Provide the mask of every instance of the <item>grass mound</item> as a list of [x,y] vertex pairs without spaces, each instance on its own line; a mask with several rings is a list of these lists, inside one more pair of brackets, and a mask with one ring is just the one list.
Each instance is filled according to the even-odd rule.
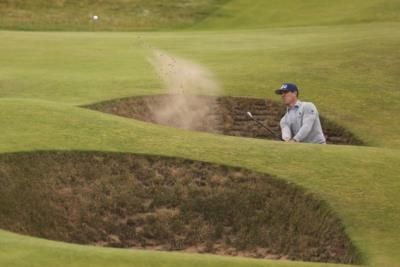
[[118,153],[92,152],[43,152],[1,154],[0,159],[0,195],[0,227],[15,232],[57,240],[86,244],[95,244],[103,246],[146,248],[164,250],[182,250],[254,257],[267,257],[326,262],[359,263],[360,257],[344,231],[340,222],[325,204],[299,187],[267,175],[243,169],[181,159]]
[[[280,132],[279,122],[285,111],[285,107],[279,103],[274,101],[263,99],[239,97],[227,97],[176,95],[158,95],[152,96],[133,97],[106,101],[85,106],[92,109],[121,116],[167,125],[179,128],[217,133],[226,135],[272,139],[279,140]],[[363,142],[346,129],[331,121],[321,116],[321,123],[325,134],[327,138],[327,143],[334,144],[341,144],[362,145]],[[256,119],[260,121],[273,131],[270,132],[261,127],[245,114],[249,110]]]

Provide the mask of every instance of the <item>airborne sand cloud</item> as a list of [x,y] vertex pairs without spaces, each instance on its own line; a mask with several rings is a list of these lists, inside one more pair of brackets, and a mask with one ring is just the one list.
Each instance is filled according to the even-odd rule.
[[165,99],[166,101],[161,102],[158,109],[154,110],[152,115],[159,123],[166,124],[172,124],[181,128],[188,129],[195,129],[198,122],[203,121],[204,117],[207,116],[215,105],[215,100],[211,98],[192,97],[195,95],[216,95],[221,92],[221,88],[215,78],[211,71],[198,64],[182,58],[171,55],[160,50],[154,49],[151,55],[148,59],[155,69],[158,75],[162,81],[168,95],[172,96]]

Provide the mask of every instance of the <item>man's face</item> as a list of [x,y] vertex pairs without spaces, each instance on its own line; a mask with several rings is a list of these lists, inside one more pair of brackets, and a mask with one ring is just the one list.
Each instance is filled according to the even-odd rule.
[[286,105],[294,104],[297,100],[297,94],[298,93],[289,91],[285,91],[281,93],[282,102]]

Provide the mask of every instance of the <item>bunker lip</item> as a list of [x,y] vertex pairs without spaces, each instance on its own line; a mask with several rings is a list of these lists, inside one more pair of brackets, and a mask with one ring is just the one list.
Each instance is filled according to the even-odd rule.
[[269,175],[240,168],[182,159],[124,153],[83,151],[41,151],[35,152],[0,154],[0,191],[0,228],[24,234],[55,240],[100,246],[153,249],[169,251],[186,251],[252,257],[354,264],[362,263],[360,255],[346,234],[340,221],[331,210],[328,205],[300,187]]
[[[226,135],[279,140],[280,132],[279,122],[285,111],[285,107],[276,101],[265,99],[242,97],[220,96],[190,95],[182,95],[175,94],[171,95],[157,95],[129,97],[80,106],[86,108],[103,112],[144,121],[186,129],[222,134]],[[358,138],[348,130],[334,122],[321,115],[320,118],[324,133],[327,136],[327,144],[365,145],[363,141]],[[267,131],[259,125],[246,114],[250,111],[254,118],[267,126],[272,132]],[[179,104],[185,102],[189,103],[180,108]],[[177,104],[172,110],[167,107]]]

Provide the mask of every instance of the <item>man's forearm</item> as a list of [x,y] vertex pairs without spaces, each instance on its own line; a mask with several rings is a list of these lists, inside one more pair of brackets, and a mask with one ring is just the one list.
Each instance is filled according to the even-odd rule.
[[316,119],[316,116],[309,116],[306,118],[304,118],[304,123],[297,133],[293,138],[296,142],[300,142],[304,140],[308,135],[311,131],[314,123]]
[[282,130],[282,140],[287,141],[285,140],[290,140],[292,137],[292,135],[289,127],[285,126],[287,127],[283,127]]

